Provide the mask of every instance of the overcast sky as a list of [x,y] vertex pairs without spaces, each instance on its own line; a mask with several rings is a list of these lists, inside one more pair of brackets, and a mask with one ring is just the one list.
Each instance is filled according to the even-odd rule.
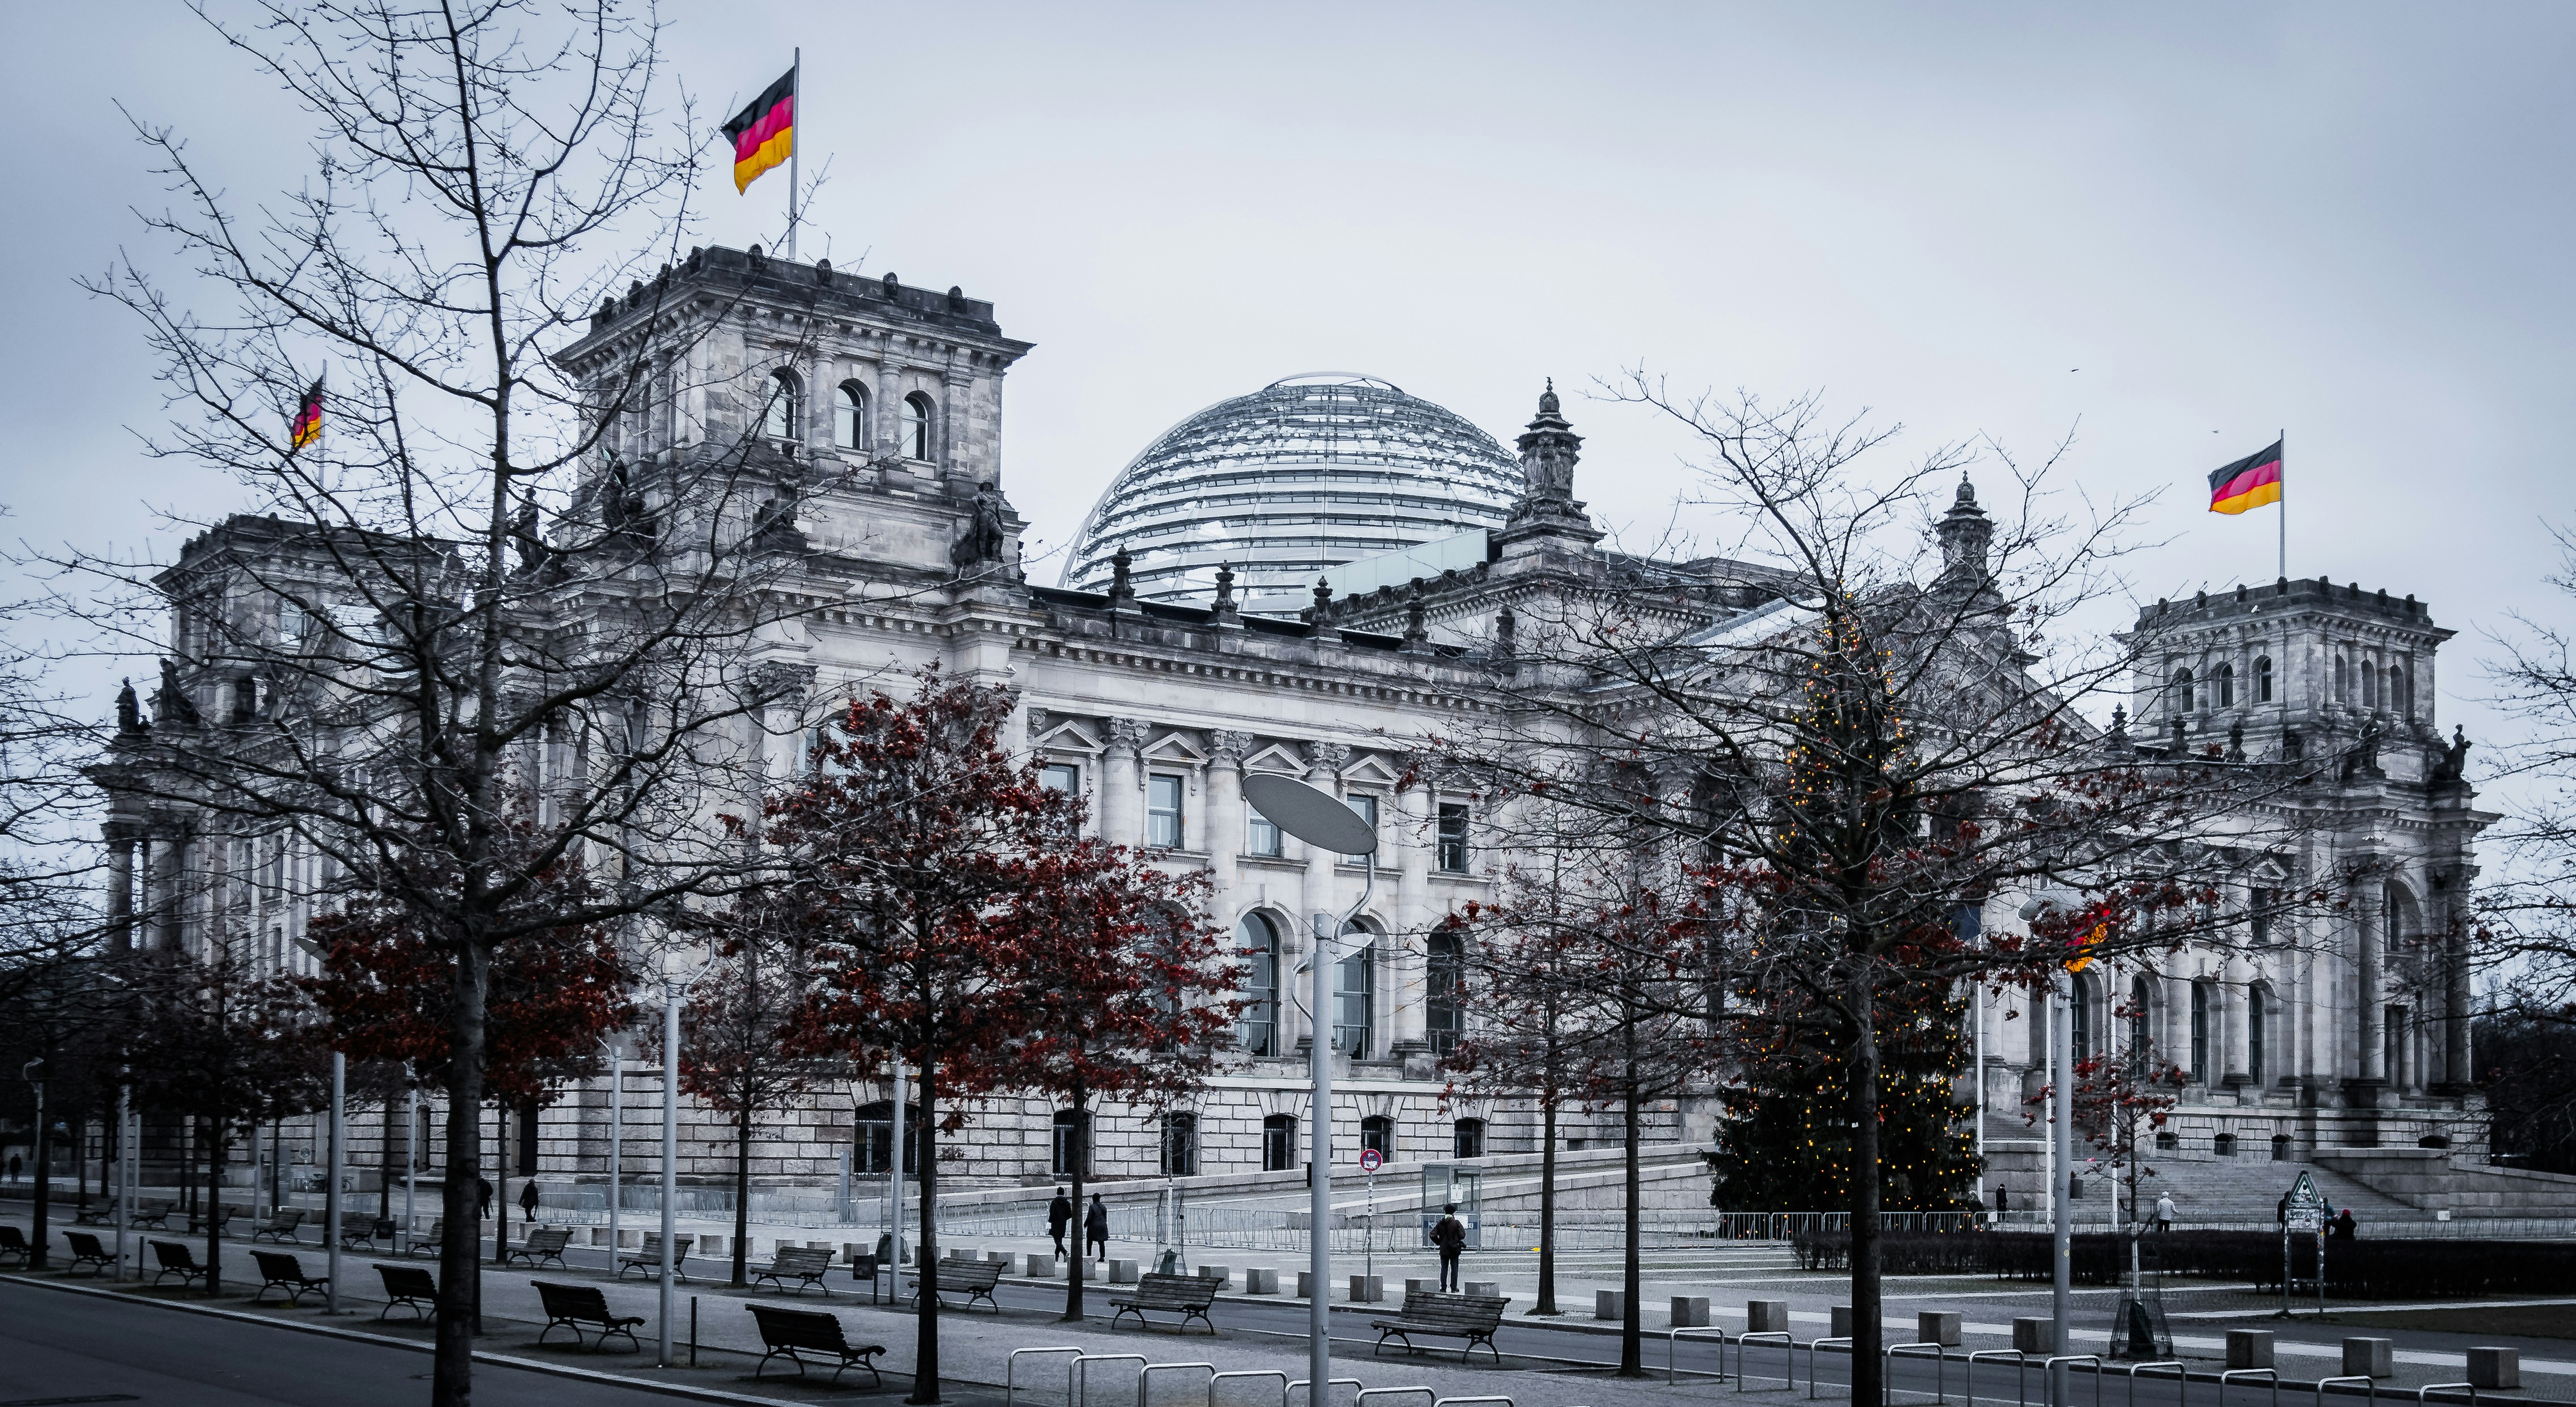
[[[2146,598],[2274,576],[2274,516],[2206,514],[2205,472],[2288,431],[2289,571],[2418,595],[2460,636],[2442,656],[2441,711],[2491,738],[2476,661],[2514,608],[2557,618],[2546,523],[2570,521],[2571,115],[2576,8],[2564,6],[1429,6],[759,5],[672,4],[671,63],[714,122],[805,53],[804,167],[830,166],[802,253],[994,300],[1005,332],[1038,344],[1008,381],[1005,486],[1040,541],[1061,545],[1109,477],[1162,429],[1205,404],[1302,371],[1366,371],[1455,409],[1509,441],[1548,375],[1572,390],[1641,363],[1681,385],[1805,392],[1905,423],[1910,447],[1987,434],[2033,454],[2080,422],[2075,477],[2103,495],[2164,488],[2150,531],[2173,541],[2137,567]],[[120,6],[112,33],[92,7],[16,5],[0,14],[7,258],[0,261],[0,403],[13,448],[0,491],[23,537],[95,547],[150,538],[149,502],[219,513],[235,487],[136,458],[132,436],[160,414],[152,367],[129,318],[72,287],[123,248],[170,269],[132,210],[161,200],[116,107],[176,128],[245,201],[295,183],[306,166],[307,122],[178,6]],[[1689,480],[1676,440],[1640,411],[1572,400],[1567,412],[1589,440],[1577,490],[1611,523],[1650,533]],[[774,239],[785,182],[772,176],[739,200],[719,178],[707,243]]]

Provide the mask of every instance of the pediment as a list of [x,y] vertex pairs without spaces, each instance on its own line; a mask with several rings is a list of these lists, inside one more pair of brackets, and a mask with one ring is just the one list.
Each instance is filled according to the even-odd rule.
[[1068,720],[1053,725],[1033,741],[1031,750],[1035,753],[1056,752],[1071,752],[1097,756],[1105,751],[1105,747],[1095,734],[1080,720]]
[[1342,779],[1345,785],[1359,785],[1392,788],[1401,780],[1402,774],[1377,755],[1368,755],[1344,770]]
[[1179,764],[1194,767],[1203,767],[1208,759],[1208,753],[1184,734],[1174,733],[1166,735],[1143,749],[1142,756],[1149,763]]
[[1243,763],[1244,770],[1281,774],[1302,778],[1308,769],[1306,763],[1292,750],[1283,744],[1273,743],[1263,747],[1245,759]]

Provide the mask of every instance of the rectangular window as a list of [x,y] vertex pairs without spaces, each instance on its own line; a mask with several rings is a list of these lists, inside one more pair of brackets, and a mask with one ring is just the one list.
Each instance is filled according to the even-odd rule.
[[1465,803],[1441,803],[1438,808],[1437,851],[1438,867],[1445,872],[1464,873],[1469,869],[1469,809]]
[[[1345,802],[1365,823],[1373,835],[1377,832],[1379,820],[1378,798],[1372,795],[1356,794],[1346,794]],[[1344,855],[1342,860],[1356,862],[1364,857],[1356,855]]]
[[1288,1171],[1296,1168],[1297,1122],[1294,1116],[1279,1114],[1266,1117],[1263,1128],[1263,1167],[1265,1171]]
[[1372,1053],[1373,1001],[1373,939],[1356,927],[1348,933],[1361,944],[1334,965],[1335,994],[1333,1048],[1356,1060],[1369,1059]]
[[2210,1028],[2209,987],[2205,982],[2193,982],[2190,991],[2190,1020],[2189,1031],[2190,1077],[2193,1082],[2206,1085],[2208,1081]]
[[1045,765],[1040,772],[1042,784],[1049,789],[1069,795],[1080,795],[1080,769],[1076,764],[1062,763],[1051,763]]
[[1282,854],[1281,833],[1278,828],[1257,810],[1247,808],[1249,815],[1246,853],[1256,856],[1278,857]]
[[1184,826],[1182,777],[1170,774],[1151,774],[1148,785],[1148,845],[1159,848],[1182,848],[1184,841]]
[[2259,946],[2270,943],[2271,923],[2270,909],[2273,903],[2273,891],[2263,888],[2253,888],[2249,896],[2249,929],[2252,943]]

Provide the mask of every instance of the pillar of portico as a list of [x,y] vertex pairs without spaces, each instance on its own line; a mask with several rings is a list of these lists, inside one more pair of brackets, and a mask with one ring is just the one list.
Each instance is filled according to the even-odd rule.
[[146,905],[151,948],[163,951],[175,951],[180,947],[184,917],[182,895],[184,879],[184,857],[189,843],[185,836],[165,833],[151,840],[146,863]]
[[[1304,863],[1296,939],[1299,963],[1315,952],[1315,914],[1330,914],[1329,922],[1338,922],[1344,905],[1339,901],[1334,868],[1339,858],[1333,853],[1292,841],[1302,852]],[[1320,791],[1339,797],[1341,773],[1348,763],[1350,749],[1342,744],[1324,743],[1306,748],[1307,773],[1303,780]],[[1300,1035],[1313,1038],[1319,1027],[1328,1039],[1332,1012],[1312,1013],[1312,1026]]]
[[1207,773],[1207,816],[1203,848],[1208,854],[1213,883],[1221,895],[1232,889],[1239,880],[1238,859],[1247,834],[1248,821],[1242,791],[1242,764],[1253,748],[1253,735],[1238,731],[1214,731],[1210,736],[1211,747]]
[[2223,1073],[2217,1085],[2237,1092],[2241,1100],[2247,1087],[2254,1083],[2250,1068],[2250,1046],[2248,1020],[2249,993],[2253,977],[2249,964],[2241,956],[2229,955],[2222,964],[2219,994],[2222,1012],[2222,1056],[2218,1063]]
[[804,712],[816,671],[810,665],[783,662],[762,665],[757,676],[762,694],[767,698],[760,715],[763,776],[773,785],[794,779],[805,763]]
[[1391,995],[1394,1041],[1389,1053],[1406,1061],[1409,1075],[1417,1064],[1424,1079],[1431,1075],[1427,1029],[1426,932],[1429,924],[1428,883],[1434,843],[1432,793],[1418,766],[1407,769],[1411,781],[1395,794],[1399,821],[1388,838],[1396,849],[1397,901],[1392,911],[1393,924],[1401,936],[1393,946]]
[[1141,750],[1147,740],[1149,725],[1143,720],[1128,718],[1109,718],[1110,742],[1104,758],[1100,806],[1103,837],[1114,844],[1137,846],[1143,842],[1143,801],[1140,768]]
[[111,952],[121,954],[132,951],[133,921],[132,907],[135,849],[139,839],[135,829],[129,822],[109,821],[104,828],[109,854],[106,902],[105,906]]

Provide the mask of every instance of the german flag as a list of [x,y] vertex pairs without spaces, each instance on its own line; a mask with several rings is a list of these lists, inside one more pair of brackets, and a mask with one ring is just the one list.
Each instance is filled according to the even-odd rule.
[[301,450],[318,439],[322,423],[323,381],[318,377],[304,395],[298,410],[290,423],[290,451]]
[[2210,511],[2230,515],[2240,514],[2253,508],[2281,502],[2283,442],[2277,440],[2272,446],[2211,472],[2209,479],[2211,490]]
[[723,126],[724,135],[732,142],[735,153],[734,177],[739,194],[764,172],[785,162],[793,150],[797,71],[793,68]]

